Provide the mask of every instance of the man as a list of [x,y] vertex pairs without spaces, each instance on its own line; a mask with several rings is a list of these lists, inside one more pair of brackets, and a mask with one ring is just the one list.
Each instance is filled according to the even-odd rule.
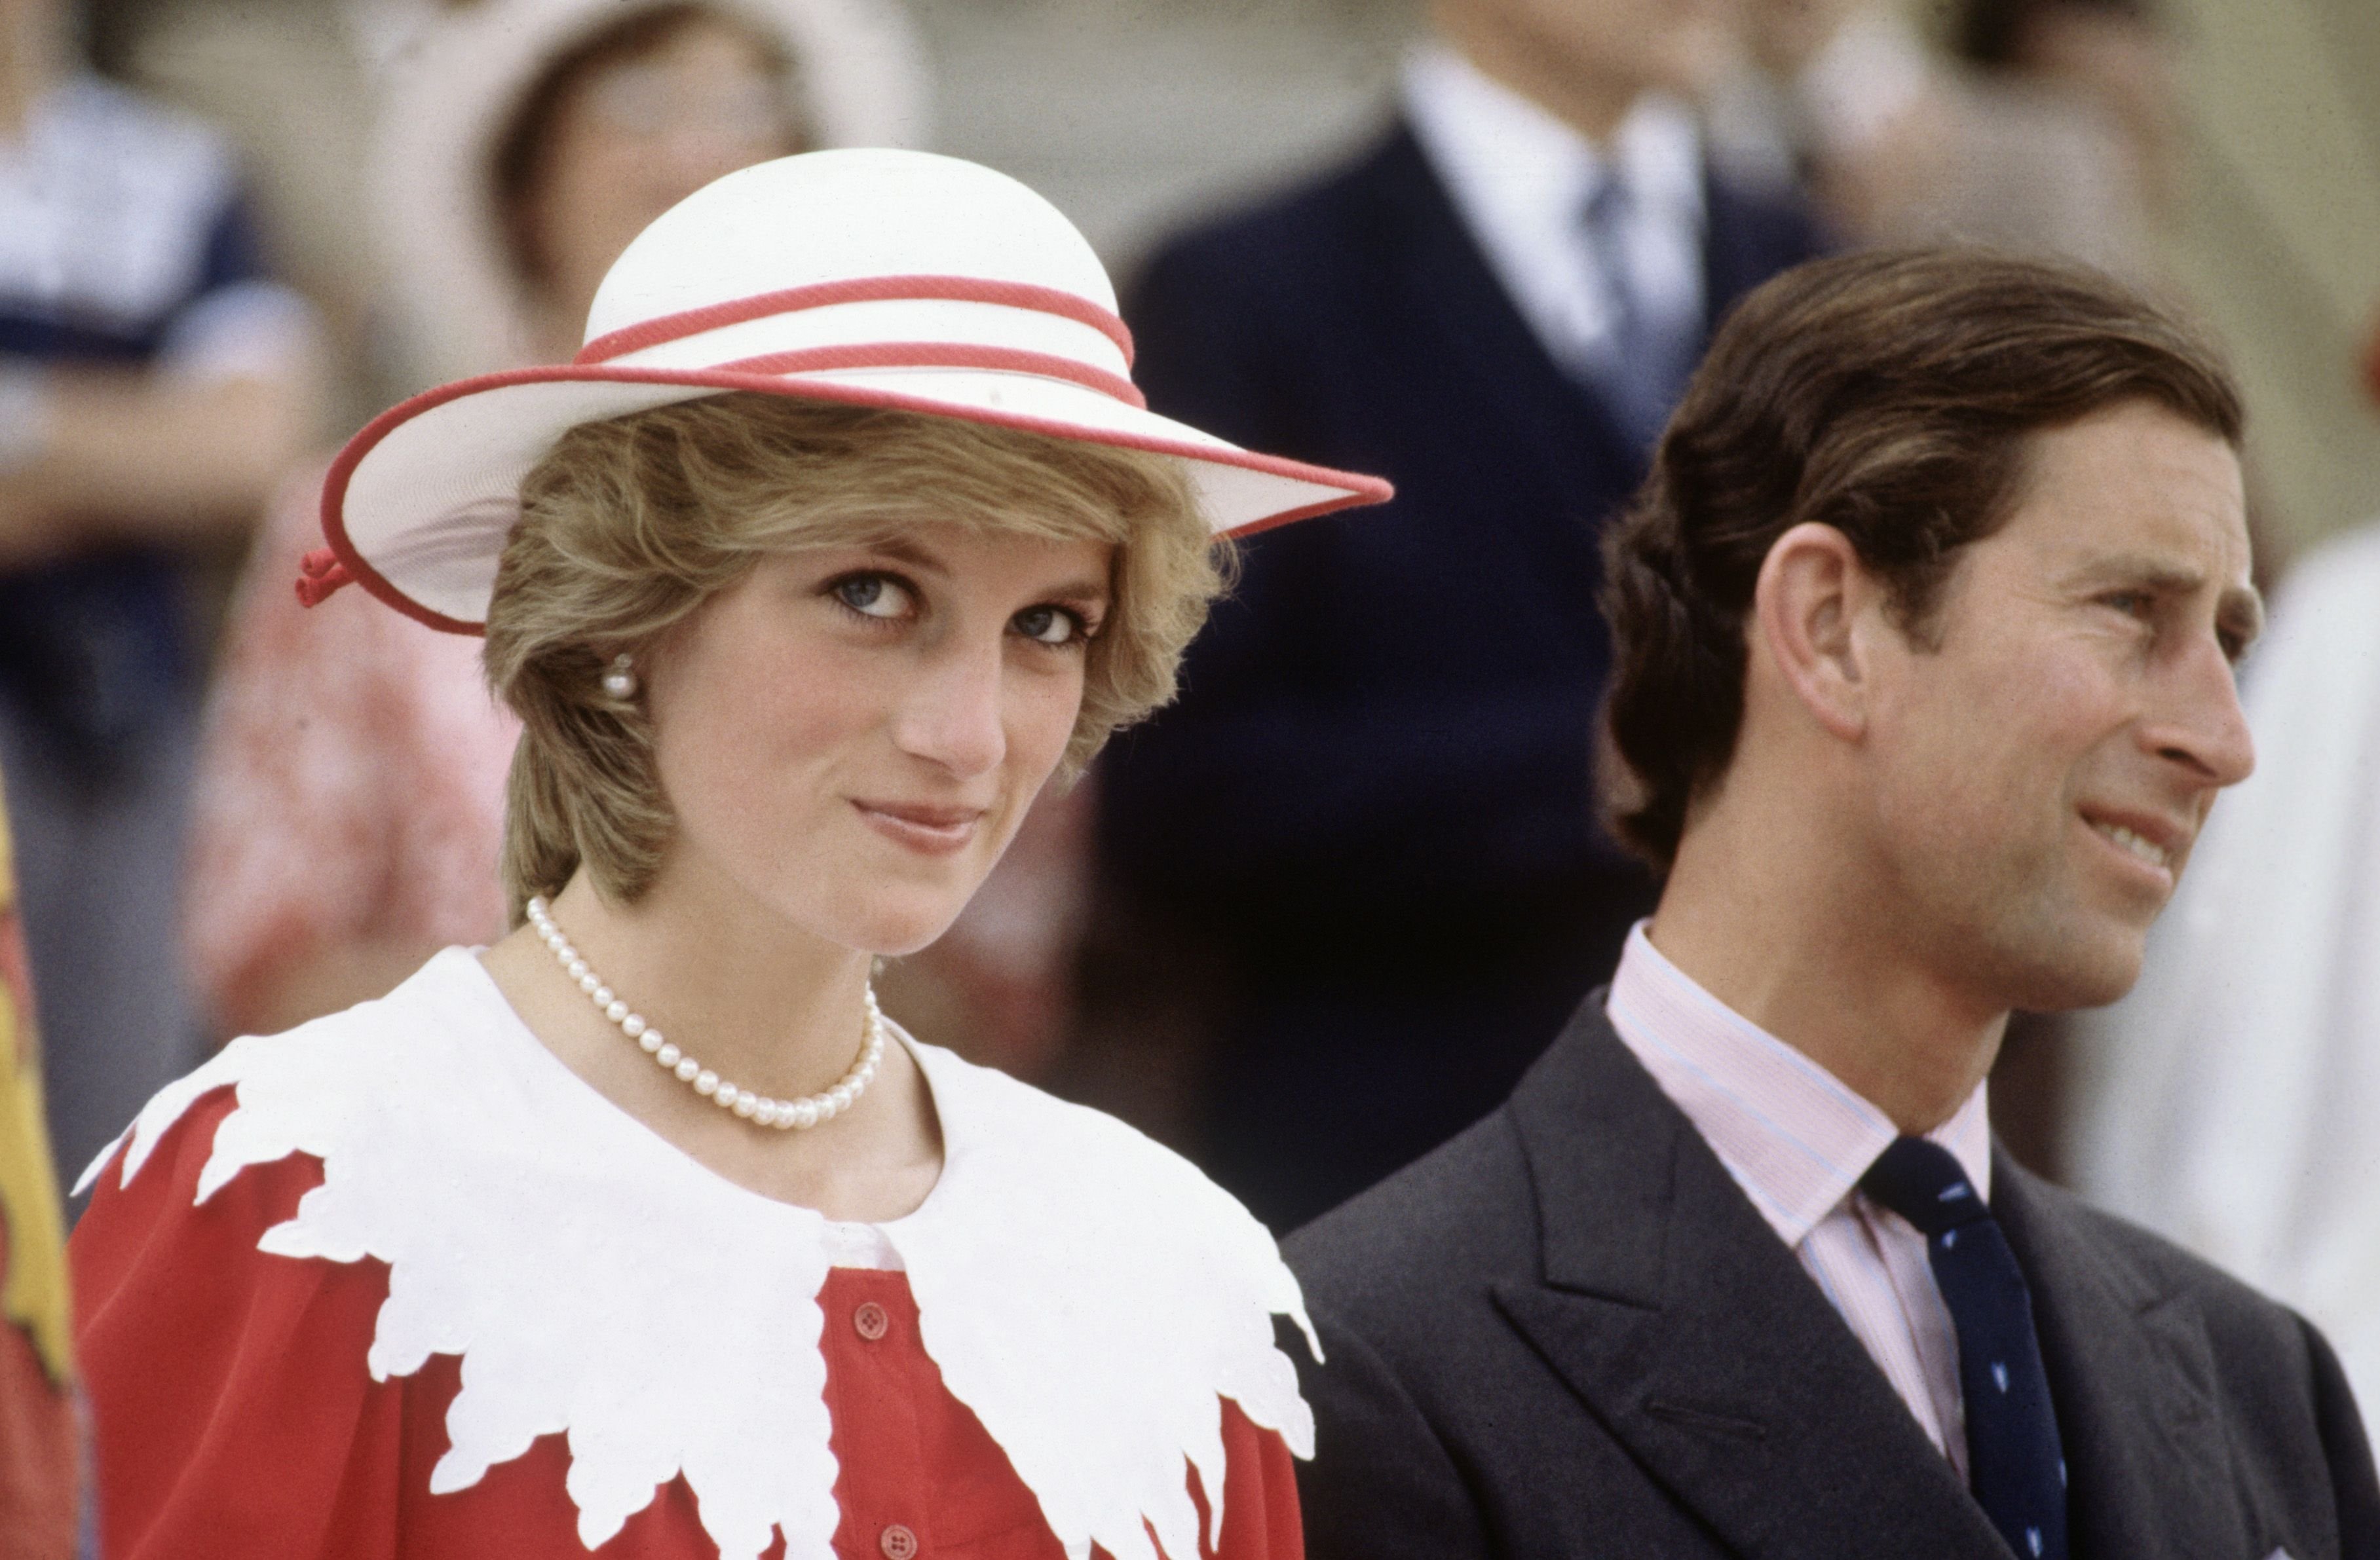
[[199,557],[238,539],[306,436],[311,319],[301,301],[266,279],[226,149],[209,129],[77,67],[66,0],[0,0],[0,741],[42,1017],[52,1139],[69,1178],[200,1051],[176,956],[182,824],[203,660],[188,590]]
[[1327,1354],[1307,1383],[1320,1421],[1306,1511],[1318,1558],[1611,1555],[1963,1559],[2380,1556],[2380,1489],[2351,1397],[2325,1342],[2301,1319],[2153,1237],[2079,1204],[1992,1150],[1983,1083],[2010,1011],[2103,1004],[2123,992],[2216,794],[2253,765],[2231,667],[2258,627],[2237,454],[2240,404],[2225,369],[2189,331],[2097,273],[1968,253],[1909,251],[1817,262],[1755,293],[1720,333],[1606,554],[1615,659],[1607,727],[1626,775],[1612,802],[1617,828],[1668,875],[1655,916],[1632,933],[1610,988],[1595,994],[1499,1112],[1290,1242]]
[[1123,945],[1180,949],[1196,987],[1229,993],[1197,1131],[1213,1171],[1278,1228],[1292,1227],[1409,1160],[1494,1107],[1652,902],[1649,878],[1594,827],[1591,732],[1607,653],[1594,599],[1598,528],[1642,477],[1645,454],[1717,319],[1738,295],[1816,248],[1803,215],[1711,176],[1683,98],[1725,61],[1728,42],[1716,0],[1437,0],[1433,38],[1408,62],[1398,120],[1381,143],[1311,188],[1180,239],[1158,256],[1125,305],[1152,406],[1250,445],[1388,475],[1400,490],[1393,504],[1346,523],[1329,518],[1253,542],[1241,584],[1192,652],[1180,704],[1114,746],[1102,767],[1100,842],[1106,901],[1092,920]]

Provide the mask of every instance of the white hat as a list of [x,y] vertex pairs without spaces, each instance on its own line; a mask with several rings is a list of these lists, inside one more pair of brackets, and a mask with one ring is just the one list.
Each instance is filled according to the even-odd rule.
[[1053,206],[1014,179],[964,161],[919,152],[874,149],[821,151],[759,163],[717,179],[657,219],[619,257],[596,295],[582,350],[572,363],[480,375],[415,396],[375,419],[343,449],[325,481],[322,528],[339,564],[377,597],[436,628],[480,632],[523,478],[566,429],[725,391],[750,391],[936,414],[1179,457],[1214,530],[1238,534],[1390,496],[1385,481],[1251,453],[1148,411],[1129,378],[1131,346],[1107,276],[1088,244]]
[[[385,259],[385,293],[396,308],[406,389],[533,360],[535,334],[492,189],[497,143],[535,82],[557,59],[591,38],[674,0],[484,0],[467,7],[437,7],[418,0],[387,0],[376,20],[386,57],[369,171],[375,247]],[[812,147],[921,146],[929,139],[927,76],[920,44],[899,0],[704,0],[706,10],[752,30],[784,52],[791,63],[793,95]]]

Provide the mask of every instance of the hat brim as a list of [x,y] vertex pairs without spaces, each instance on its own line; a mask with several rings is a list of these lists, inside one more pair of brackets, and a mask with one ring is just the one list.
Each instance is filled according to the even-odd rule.
[[324,538],[349,574],[378,599],[432,627],[455,633],[481,634],[498,558],[516,515],[518,484],[569,428],[716,393],[741,392],[908,410],[1169,456],[1181,460],[1216,534],[1241,537],[1337,509],[1386,502],[1393,490],[1380,478],[1256,453],[1070,381],[961,368],[864,368],[784,376],[724,370],[555,365],[478,376],[417,395],[376,417],[341,450],[325,480],[322,507]]

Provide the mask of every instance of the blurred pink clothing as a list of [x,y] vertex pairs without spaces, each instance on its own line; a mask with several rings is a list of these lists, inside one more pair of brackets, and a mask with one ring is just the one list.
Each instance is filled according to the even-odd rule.
[[308,610],[293,590],[302,555],[322,544],[318,510],[322,468],[300,472],[285,488],[248,566],[225,639],[199,760],[186,916],[186,950],[199,995],[220,1034],[249,1032],[289,972],[341,945],[487,943],[504,930],[504,905],[496,876],[505,778],[519,725],[487,692],[476,638],[431,632],[353,588]]

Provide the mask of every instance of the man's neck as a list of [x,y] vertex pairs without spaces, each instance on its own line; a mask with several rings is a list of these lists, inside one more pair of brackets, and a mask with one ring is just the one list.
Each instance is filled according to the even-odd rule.
[[1441,6],[1436,20],[1440,38],[1484,77],[1534,103],[1598,147],[1609,145],[1641,93],[1639,87],[1566,69],[1562,62],[1528,48],[1526,42],[1475,20],[1471,7]]
[[1988,1072],[2005,1033],[2009,1011],[1990,1009],[1934,973],[1928,960],[1855,883],[1840,857],[1823,850],[1796,851],[1788,838],[1724,816],[1696,824],[1680,852],[1648,935],[1662,955],[1731,1010],[1806,1055],[1912,1134],[1928,1132],[1953,1116]]

